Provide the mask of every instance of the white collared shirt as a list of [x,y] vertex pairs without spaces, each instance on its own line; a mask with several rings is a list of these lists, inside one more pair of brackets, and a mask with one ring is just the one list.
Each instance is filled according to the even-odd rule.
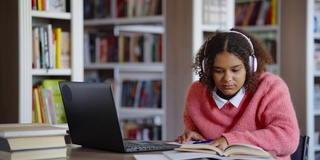
[[236,95],[229,100],[224,99],[217,95],[217,89],[215,86],[213,93],[212,91],[213,95],[213,98],[217,105],[220,110],[228,101],[235,107],[238,108],[240,103],[243,98],[245,94],[245,89],[243,86]]

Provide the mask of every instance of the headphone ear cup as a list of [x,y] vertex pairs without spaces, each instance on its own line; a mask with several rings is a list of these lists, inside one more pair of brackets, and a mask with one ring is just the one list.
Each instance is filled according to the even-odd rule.
[[252,56],[249,56],[249,64],[251,72],[253,73],[257,71],[257,67],[258,65],[256,57],[254,55],[250,55]]
[[204,73],[205,71],[206,66],[207,62],[207,59],[205,57],[202,62],[202,69]]

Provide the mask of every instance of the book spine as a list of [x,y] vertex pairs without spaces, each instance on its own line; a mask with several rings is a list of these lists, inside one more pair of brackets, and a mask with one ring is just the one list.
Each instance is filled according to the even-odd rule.
[[55,53],[56,51],[55,56],[56,64],[55,64],[57,69],[61,68],[61,36],[62,28],[55,28],[54,30],[53,28],[54,35],[55,33],[56,42],[55,47],[56,45]]
[[37,10],[37,0],[32,0],[32,10]]
[[37,88],[39,99],[40,104],[40,108],[41,122],[43,123],[47,123],[46,118],[45,109],[45,105],[43,100],[43,96],[42,92],[41,85],[38,85]]
[[272,2],[272,10],[271,23],[272,25],[276,25],[277,23],[277,0],[272,0],[271,4]]
[[33,90],[34,98],[34,111],[35,119],[35,123],[42,123],[42,121],[40,109],[40,101],[38,93],[38,90],[35,86]]
[[42,0],[37,0],[37,4],[39,12],[40,11],[42,11]]

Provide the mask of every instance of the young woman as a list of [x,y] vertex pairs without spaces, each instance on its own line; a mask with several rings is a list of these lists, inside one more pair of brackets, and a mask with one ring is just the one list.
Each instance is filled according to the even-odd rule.
[[266,72],[266,65],[272,63],[272,58],[260,41],[251,35],[239,29],[233,29],[225,32],[218,31],[204,43],[198,52],[193,67],[200,77],[199,81],[193,82],[188,89],[183,119],[184,119],[185,129],[184,133],[175,140],[180,143],[192,140],[199,141],[197,140],[215,139],[209,143],[222,149],[226,148],[228,144],[241,143],[252,144],[274,153],[278,159],[290,159],[290,155],[295,151],[298,145],[300,133],[294,109],[288,88],[284,81],[279,77],[270,73]]

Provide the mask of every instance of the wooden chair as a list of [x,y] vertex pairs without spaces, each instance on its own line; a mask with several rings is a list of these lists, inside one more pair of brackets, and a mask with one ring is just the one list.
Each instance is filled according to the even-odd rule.
[[291,155],[291,159],[294,160],[307,160],[308,158],[308,152],[309,140],[309,136],[303,135],[305,136],[300,136],[299,145],[296,151]]

